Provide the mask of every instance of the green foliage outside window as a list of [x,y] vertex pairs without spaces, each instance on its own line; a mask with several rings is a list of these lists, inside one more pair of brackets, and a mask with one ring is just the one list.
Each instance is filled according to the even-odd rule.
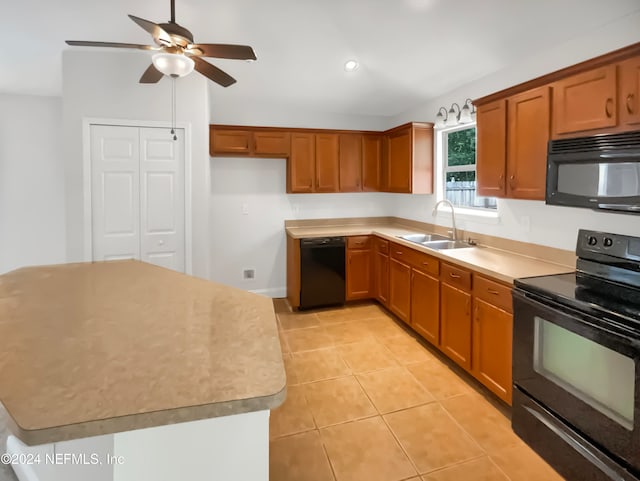
[[476,128],[469,128],[467,129],[451,132],[447,135],[448,145],[448,165],[452,166],[471,165],[475,164],[476,148]]

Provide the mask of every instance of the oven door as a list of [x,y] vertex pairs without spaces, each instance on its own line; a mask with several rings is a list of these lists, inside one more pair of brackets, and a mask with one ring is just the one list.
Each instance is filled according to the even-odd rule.
[[542,300],[518,290],[514,290],[514,318],[513,379],[516,386],[608,451],[636,469],[640,469],[640,411],[638,407],[640,396],[638,381],[640,372],[638,335],[617,324],[589,316],[548,300]]

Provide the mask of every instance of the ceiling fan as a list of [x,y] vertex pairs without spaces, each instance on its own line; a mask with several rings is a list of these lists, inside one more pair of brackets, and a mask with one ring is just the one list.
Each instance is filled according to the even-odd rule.
[[89,46],[134,49],[154,51],[158,52],[152,57],[152,63],[140,78],[139,83],[157,83],[165,74],[175,78],[186,75],[194,69],[225,88],[231,85],[237,81],[225,72],[202,58],[207,57],[246,60],[252,61],[257,59],[251,46],[223,44],[196,44],[190,31],[175,22],[175,0],[170,0],[171,10],[171,20],[166,23],[155,23],[132,15],[128,15],[132,20],[146,31],[151,34],[156,45],[146,45],[110,42],[76,41],[65,41],[70,46]]

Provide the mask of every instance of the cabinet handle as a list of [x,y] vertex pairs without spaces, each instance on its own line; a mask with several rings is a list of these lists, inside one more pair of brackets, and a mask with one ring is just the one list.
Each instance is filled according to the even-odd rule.
[[608,98],[606,101],[605,106],[605,112],[607,117],[610,118],[611,118],[613,114],[612,114],[610,106],[613,104],[613,100],[612,98]]
[[396,253],[395,251],[396,255],[401,255],[404,253],[400,251],[396,251]]
[[628,94],[626,98],[626,104],[627,112],[630,114],[634,113],[633,112],[633,107],[632,103],[634,98],[634,94]]
[[499,179],[499,186],[498,184],[499,189],[503,189],[504,187],[504,174],[500,174]]
[[516,179],[515,175],[511,175],[509,179],[509,184],[511,189],[514,189],[516,184]]
[[452,273],[451,273],[449,274],[451,278],[458,279],[462,276]]
[[474,319],[477,323],[479,320],[479,306],[476,304],[474,308]]
[[487,292],[493,295],[499,295],[499,291],[489,288],[487,288]]
[[424,264],[422,265],[428,266],[429,264],[430,263],[425,261],[421,263]]

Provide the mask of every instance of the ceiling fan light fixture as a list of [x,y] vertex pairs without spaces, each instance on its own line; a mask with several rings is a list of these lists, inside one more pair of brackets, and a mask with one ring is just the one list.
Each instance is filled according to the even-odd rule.
[[176,78],[185,76],[192,72],[194,68],[194,61],[190,58],[182,54],[166,53],[159,53],[152,56],[152,62],[156,69],[165,75]]

